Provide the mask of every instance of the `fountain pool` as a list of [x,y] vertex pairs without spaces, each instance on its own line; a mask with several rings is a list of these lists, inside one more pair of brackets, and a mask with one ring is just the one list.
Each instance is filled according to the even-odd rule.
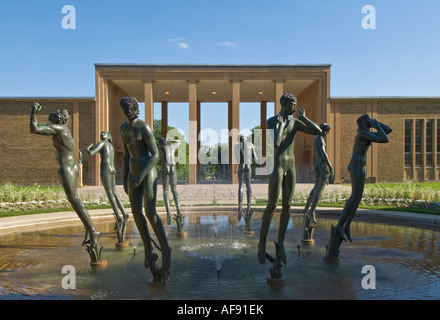
[[[237,221],[235,210],[211,212],[192,212],[186,223],[187,237],[177,237],[175,225],[166,226],[169,242],[172,249],[172,260],[168,285],[162,288],[149,287],[147,283],[152,274],[143,267],[143,247],[132,219],[127,226],[127,240],[130,244],[129,248],[119,249],[115,247],[114,221],[110,219],[96,222],[104,247],[104,257],[108,262],[108,267],[101,269],[91,269],[87,251],[80,246],[84,233],[82,225],[76,225],[0,236],[0,299],[77,299],[98,300],[102,299],[217,300],[271,300],[318,299],[440,299],[440,242],[438,229],[426,227],[421,228],[377,222],[355,220],[352,225],[353,243],[343,243],[339,262],[335,264],[324,261],[325,247],[328,241],[330,226],[337,220],[333,217],[320,215],[315,230],[315,246],[306,246],[301,243],[303,236],[303,226],[302,215],[292,216],[286,238],[287,266],[282,268],[285,284],[280,288],[272,288],[266,282],[271,264],[259,265],[256,254],[261,212],[255,211],[253,222],[254,236],[245,235],[245,223]],[[376,289],[363,290],[362,281],[366,274],[362,274],[362,268],[366,265],[374,266]],[[65,265],[73,266],[75,271],[75,289],[63,289],[62,282],[65,275],[62,270]],[[278,217],[276,212],[268,235],[267,252],[274,255],[274,244],[278,231]]]

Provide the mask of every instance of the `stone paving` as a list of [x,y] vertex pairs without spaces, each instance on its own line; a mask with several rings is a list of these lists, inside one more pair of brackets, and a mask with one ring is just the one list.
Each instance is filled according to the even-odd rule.
[[[238,203],[238,184],[222,183],[202,183],[194,185],[184,184],[178,184],[177,189],[179,196],[179,200],[181,204],[192,202],[194,204],[233,204]],[[254,183],[252,186],[252,203],[255,203],[255,199],[267,199],[268,195],[268,183]],[[98,198],[106,194],[102,186],[86,186],[78,190],[79,193],[86,193],[90,195],[94,195]],[[310,183],[297,183],[295,193],[299,194],[303,194],[307,197],[314,185]],[[325,192],[331,194],[336,191],[342,192],[345,191],[350,192],[351,188],[350,186],[330,184],[326,186]],[[163,200],[163,190],[162,185],[158,185],[157,194],[157,200]],[[117,185],[116,190],[118,194],[124,194],[122,185]],[[244,203],[246,203],[246,188],[244,185]],[[169,194],[170,200],[172,200],[172,195],[170,191]]]

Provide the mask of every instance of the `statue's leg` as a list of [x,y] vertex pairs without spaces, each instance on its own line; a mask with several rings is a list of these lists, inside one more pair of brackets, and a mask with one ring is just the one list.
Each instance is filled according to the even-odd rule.
[[282,263],[286,264],[287,259],[285,251],[284,241],[287,229],[288,224],[290,219],[290,213],[291,203],[295,191],[296,181],[295,168],[287,172],[282,182],[282,211],[280,217],[280,223],[278,237],[278,243],[280,252],[280,256]]
[[112,187],[112,181],[111,177],[112,175],[103,173],[105,174],[101,174],[101,181],[114,213],[116,220],[116,227],[115,229],[119,228],[121,224],[123,221],[122,217],[119,214],[119,208],[114,195],[114,191]]
[[365,168],[361,169],[361,174],[357,175],[351,175],[352,187],[354,197],[353,201],[351,205],[351,210],[350,210],[344,225],[344,231],[350,241],[351,241],[350,229],[351,223],[357,210],[359,205],[362,200],[366,177],[365,176]]
[[121,201],[116,191],[116,178],[114,173],[110,177],[110,188],[115,204],[115,209],[119,209],[119,213],[122,220],[119,224],[117,233],[118,235],[118,242],[121,243],[125,243],[125,239],[127,223],[129,218],[129,216],[126,212],[124,206]]
[[129,215],[127,214],[123,204],[122,203],[116,191],[116,186],[115,188],[116,182],[116,178],[114,174],[111,176],[111,180],[112,192],[114,197],[117,205],[119,209],[125,223],[128,221]]
[[314,192],[309,212],[313,223],[317,223],[316,218],[315,212],[317,205],[321,199],[326,184],[330,173],[325,171],[319,171],[318,175],[317,176],[317,180],[315,183]]
[[319,183],[319,177],[317,173],[318,172],[318,168],[315,167],[314,170],[314,186],[311,191],[307,200],[305,207],[303,211],[304,214],[308,214],[309,210],[310,207],[312,202],[315,197],[315,194],[318,187],[317,187]]
[[250,168],[249,170],[245,175],[244,177],[245,179],[247,194],[247,209],[249,213],[249,211],[251,207],[252,193],[252,189],[251,185],[252,173]]
[[351,195],[345,204],[343,211],[336,227],[335,228],[336,233],[343,239],[347,242],[347,239],[351,241],[351,235],[350,228],[351,222],[356,212],[360,202],[362,199],[365,181],[365,169],[361,166],[351,166],[351,179],[352,191]]
[[161,249],[162,259],[162,267],[160,271],[163,280],[167,278],[171,262],[171,248],[169,247],[167,237],[161,220],[159,216],[156,211],[157,180],[156,172],[155,168],[149,172],[149,173],[143,182],[144,196],[144,200],[145,212],[148,219],[158,240]]
[[131,206],[133,218],[134,218],[137,228],[142,239],[144,246],[145,258],[144,267],[149,268],[157,259],[157,255],[153,255],[153,250],[150,238],[147,221],[142,211],[143,207],[143,190],[142,186],[138,188],[134,188],[129,185],[129,198]]
[[173,197],[176,207],[177,215],[180,216],[181,214],[180,204],[179,200],[179,196],[177,190],[177,174],[174,167],[173,169],[172,167],[170,178],[170,186]]
[[243,194],[243,175],[240,169],[239,168],[238,177],[239,182],[238,189],[238,209],[237,218],[240,222],[242,216],[242,212]]
[[76,165],[70,166],[66,166],[60,167],[58,171],[60,180],[64,189],[66,195],[74,210],[77,214],[86,229],[86,233],[83,245],[90,240],[90,243],[93,247],[97,243],[99,236],[99,232],[95,229],[94,224],[88,212],[83,203],[79,198],[77,194],[77,181],[78,177],[79,169]]
[[281,189],[281,184],[283,173],[279,168],[274,170],[269,179],[268,190],[268,203],[263,213],[258,246],[258,259],[261,264],[264,264],[266,259],[266,241],[267,235],[273,215],[274,210],[275,210],[280,193]]
[[167,224],[170,225],[171,223],[171,214],[169,202],[169,193],[168,195],[169,189],[169,175],[163,172],[162,175],[162,176],[163,196],[167,214]]

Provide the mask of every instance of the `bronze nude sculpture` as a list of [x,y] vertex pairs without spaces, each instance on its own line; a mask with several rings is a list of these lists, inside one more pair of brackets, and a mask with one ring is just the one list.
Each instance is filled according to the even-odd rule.
[[[286,265],[286,255],[284,245],[284,240],[290,216],[290,207],[296,184],[296,176],[294,152],[294,135],[299,131],[307,134],[316,135],[321,134],[321,129],[314,123],[305,116],[305,111],[302,107],[298,109],[299,114],[297,118],[291,117],[296,110],[297,100],[294,95],[287,93],[280,98],[281,108],[279,114],[267,120],[267,128],[274,132],[274,168],[269,179],[269,191],[268,203],[263,213],[258,248],[258,259],[261,264],[264,264],[266,259],[280,261]],[[278,241],[275,245],[277,249],[277,255],[278,259],[271,258],[266,252],[266,239],[270,225],[271,220],[281,191],[282,191],[282,211],[280,217],[280,223],[278,235]],[[282,272],[273,272],[280,277]]]
[[74,141],[67,125],[69,118],[67,110],[57,110],[49,115],[50,124],[39,124],[36,118],[36,114],[43,108],[39,103],[35,102],[31,105],[30,122],[30,132],[35,134],[52,136],[54,146],[56,150],[58,165],[58,175],[67,197],[73,208],[82,222],[86,229],[85,237],[82,245],[86,247],[90,257],[92,266],[106,266],[106,261],[101,259],[103,247],[100,241],[100,234],[95,228],[92,220],[87,210],[77,194],[77,186],[79,175],[79,167],[74,158]]
[[115,229],[117,232],[118,241],[116,245],[121,247],[129,244],[125,242],[125,233],[128,216],[120,199],[115,190],[116,179],[115,175],[114,154],[114,149],[112,143],[112,138],[110,132],[104,131],[101,134],[101,139],[94,147],[92,143],[86,148],[88,155],[93,156],[99,152],[101,157],[100,174],[101,181],[113,210],[116,220]]
[[[255,148],[252,143],[248,141],[243,135],[239,135],[239,141],[240,143],[237,147],[237,156],[239,160],[238,171],[239,188],[238,189],[238,217],[239,222],[243,216],[246,226],[246,233],[252,234],[251,226],[253,213],[251,209],[252,189],[251,185],[252,177],[252,163],[258,160]],[[243,184],[245,184],[247,193],[247,208],[245,209],[242,208],[243,202]]]
[[331,129],[330,125],[326,123],[322,123],[320,126],[322,133],[316,137],[313,144],[314,160],[314,169],[315,183],[313,188],[310,193],[304,209],[304,235],[303,242],[307,243],[309,242],[313,242],[313,232],[314,228],[313,225],[317,223],[315,211],[318,203],[321,199],[324,188],[328,181],[330,175],[332,175],[333,169],[326,152],[324,138]]
[[177,190],[177,176],[175,156],[175,152],[180,144],[180,140],[168,140],[164,138],[161,138],[158,143],[159,145],[159,150],[162,154],[162,177],[163,195],[166,209],[167,213],[167,222],[169,226],[171,223],[171,216],[168,193],[168,190],[171,189],[176,207],[177,214],[174,217],[177,226],[178,234],[183,234],[184,218],[181,213],[179,198]]
[[[388,139],[387,135],[391,133],[392,129],[388,126],[370,118],[369,114],[364,114],[357,119],[358,129],[355,139],[352,156],[348,168],[350,174],[352,189],[351,195],[346,202],[340,218],[335,228],[332,224],[329,242],[327,246],[326,259],[337,259],[339,255],[339,248],[343,240],[352,242],[350,230],[350,226],[353,218],[362,199],[363,192],[366,179],[366,154],[372,143],[387,143]],[[370,128],[375,128],[378,132],[370,132]]]
[[[153,278],[150,283],[166,283],[168,277],[171,260],[171,251],[162,222],[156,211],[157,179],[157,174],[155,166],[159,158],[159,152],[150,126],[144,121],[139,118],[139,108],[137,99],[133,97],[122,97],[120,103],[123,113],[128,120],[119,127],[124,148],[123,169],[123,181],[124,191],[128,194],[134,219],[144,244],[145,259],[144,266],[152,272]],[[146,218],[147,217],[159,242],[158,250],[161,250],[162,260],[162,267],[159,269],[156,265],[159,256],[153,252],[153,247],[152,243],[157,244],[151,239]],[[145,216],[142,211],[143,206],[143,202],[145,207]]]

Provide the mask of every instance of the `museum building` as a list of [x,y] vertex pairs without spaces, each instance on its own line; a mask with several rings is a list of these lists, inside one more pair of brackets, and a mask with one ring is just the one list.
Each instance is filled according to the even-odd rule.
[[[145,121],[153,128],[153,119],[160,118],[162,125],[161,136],[167,136],[169,103],[184,103],[188,108],[188,117],[189,171],[188,184],[200,183],[198,152],[200,148],[200,136],[202,103],[219,102],[227,104],[229,139],[229,182],[238,183],[237,166],[232,159],[232,151],[237,143],[240,129],[240,103],[254,103],[256,113],[260,113],[260,122],[254,126],[261,126],[263,147],[268,139],[265,133],[267,119],[278,113],[281,107],[279,100],[283,93],[288,92],[297,96],[298,106],[304,107],[308,118],[318,124],[328,123],[332,128],[325,139],[327,153],[334,169],[334,183],[341,183],[349,179],[348,166],[357,129],[356,119],[364,113],[393,128],[387,144],[372,144],[367,155],[367,181],[401,181],[407,179],[420,181],[439,180],[440,164],[440,97],[330,97],[330,75],[331,65],[161,65],[139,64],[95,64],[96,97],[21,97],[0,97],[0,148],[1,152],[0,183],[33,184],[49,184],[58,183],[57,164],[51,138],[47,136],[33,135],[29,132],[30,105],[36,100],[44,107],[37,117],[40,123],[47,122],[48,114],[57,109],[67,109],[70,115],[69,128],[75,142],[76,156],[90,144],[98,143],[101,131],[108,131],[112,134],[115,151],[115,162],[119,184],[122,165],[123,149],[119,129],[126,120],[121,111],[119,100],[125,96],[135,96],[144,107]],[[299,133],[295,135],[295,154],[298,182],[312,182],[313,148],[314,136]],[[100,185],[100,155],[90,157],[83,151],[81,185]],[[160,103],[161,115],[153,115],[154,105]],[[261,151],[261,156],[266,156],[264,146]]]

